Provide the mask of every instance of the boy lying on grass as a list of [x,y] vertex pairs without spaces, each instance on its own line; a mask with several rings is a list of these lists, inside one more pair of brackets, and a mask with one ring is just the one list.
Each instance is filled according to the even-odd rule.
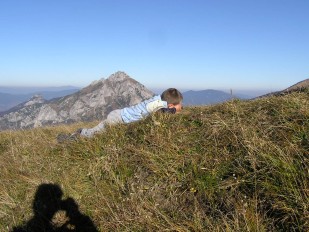
[[129,123],[133,122],[138,121],[146,117],[150,114],[159,110],[173,114],[181,111],[182,107],[182,103],[183,97],[181,93],[177,89],[173,88],[169,88],[160,95],[155,96],[149,99],[130,107],[126,107],[122,109],[117,109],[112,111],[108,114],[106,119],[101,122],[96,126],[92,128],[82,128],[78,130],[73,134],[69,135],[60,134],[57,138],[59,142],[66,140],[73,140],[79,137],[93,137],[96,133],[104,131],[106,125],[111,125],[119,123]]

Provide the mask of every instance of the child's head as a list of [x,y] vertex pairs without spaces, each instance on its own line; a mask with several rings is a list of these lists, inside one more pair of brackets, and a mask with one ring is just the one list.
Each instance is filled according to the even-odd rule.
[[174,88],[170,88],[166,90],[161,94],[161,98],[162,100],[167,102],[168,106],[168,108],[176,108],[176,112],[177,112],[181,111],[182,107],[182,102],[183,98],[182,94],[176,89]]

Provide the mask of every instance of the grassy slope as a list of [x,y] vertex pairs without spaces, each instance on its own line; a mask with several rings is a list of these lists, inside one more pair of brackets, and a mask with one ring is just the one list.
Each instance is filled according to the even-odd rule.
[[113,127],[92,139],[58,145],[54,138],[59,132],[75,130],[79,125],[64,127],[43,128],[25,131],[0,133],[0,232],[29,220],[32,216],[32,202],[37,187],[42,183],[59,183],[64,193],[64,198],[71,197],[77,202],[83,214],[90,216],[100,231],[282,231],[305,231],[309,229],[309,163],[309,98],[308,93],[296,93],[279,97],[271,97],[250,101],[234,101],[210,107],[187,108],[179,115],[154,115],[141,122]]

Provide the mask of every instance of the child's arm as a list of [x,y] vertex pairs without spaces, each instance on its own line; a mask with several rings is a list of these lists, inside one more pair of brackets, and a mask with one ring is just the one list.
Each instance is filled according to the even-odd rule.
[[149,113],[154,112],[155,112],[160,109],[166,107],[167,107],[167,102],[159,100],[154,100],[156,101],[153,101],[147,104],[146,107],[146,108]]

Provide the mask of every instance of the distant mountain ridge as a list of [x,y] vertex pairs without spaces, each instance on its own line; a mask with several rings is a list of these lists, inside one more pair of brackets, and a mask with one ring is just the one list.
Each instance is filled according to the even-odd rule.
[[278,91],[267,94],[257,97],[258,98],[273,96],[278,96],[287,94],[298,91],[303,91],[307,89],[309,89],[309,79],[305,79],[305,80],[299,82],[281,91]]
[[112,110],[128,106],[133,105],[145,99],[152,97],[154,94],[144,86],[135,80],[131,78],[124,72],[116,72],[106,79],[102,79],[94,82],[93,83],[77,92],[67,96],[50,100],[46,100],[38,95],[26,102],[22,103],[10,110],[1,114],[0,119],[0,130],[11,129],[17,129],[37,127],[47,125],[53,125],[61,123],[69,123],[81,121],[86,121],[101,120]]
[[0,91],[0,113],[9,109],[25,101],[31,97],[27,95],[14,95],[6,93],[1,93]]
[[308,89],[309,87],[309,79],[305,79],[305,80],[299,82],[293,85],[282,91],[283,92],[288,92],[297,91],[305,89]]
[[[28,100],[35,95],[39,94],[47,100],[51,100],[51,99],[65,96],[76,92],[81,89],[75,88],[63,89],[66,87],[58,88],[51,88],[53,89],[48,88],[33,92],[20,94],[16,94],[16,92],[20,88],[6,88],[0,87],[0,113],[8,110],[15,106]],[[2,89],[8,92],[1,92],[1,88]],[[21,92],[25,91],[26,90],[21,90]],[[46,92],[46,90],[50,89],[51,90],[47,91]]]
[[215,104],[227,101],[235,97],[223,91],[208,89],[209,90],[193,91],[194,90],[187,91],[183,93],[184,100],[183,101],[184,105],[189,105],[187,106],[194,105],[208,105]]

